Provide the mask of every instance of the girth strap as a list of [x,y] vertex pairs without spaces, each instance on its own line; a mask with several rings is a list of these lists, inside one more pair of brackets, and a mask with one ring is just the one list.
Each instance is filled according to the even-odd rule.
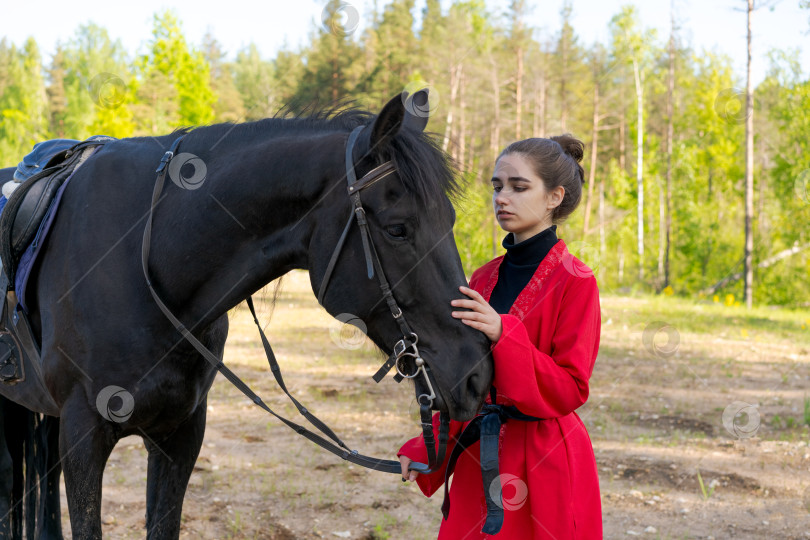
[[543,419],[522,414],[516,407],[496,404],[485,404],[482,410],[467,426],[458,438],[449,459],[445,472],[444,495],[442,511],[445,520],[449,517],[450,501],[448,490],[448,483],[460,455],[476,442],[480,440],[480,459],[483,488],[487,510],[486,520],[481,532],[492,535],[496,534],[502,529],[504,514],[499,469],[499,441],[501,425],[508,419],[524,421],[538,421]]

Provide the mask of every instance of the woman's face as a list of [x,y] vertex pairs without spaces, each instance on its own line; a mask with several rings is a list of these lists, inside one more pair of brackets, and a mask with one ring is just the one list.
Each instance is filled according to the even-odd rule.
[[493,206],[496,217],[502,229],[513,233],[516,243],[531,237],[552,225],[551,213],[561,203],[565,190],[561,185],[548,192],[544,183],[534,172],[530,162],[521,154],[513,153],[504,155],[497,161],[491,182],[493,187]]

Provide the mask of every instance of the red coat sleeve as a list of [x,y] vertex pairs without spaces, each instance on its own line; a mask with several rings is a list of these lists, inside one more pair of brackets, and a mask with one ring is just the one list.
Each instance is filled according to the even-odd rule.
[[[434,493],[443,485],[444,481],[445,473],[449,457],[455,445],[458,435],[460,434],[465,423],[451,420],[449,428],[449,438],[446,452],[444,460],[438,470],[430,474],[419,474],[416,481],[422,492],[428,497]],[[397,454],[398,457],[405,455],[413,461],[427,464],[428,462],[426,449],[423,435],[420,435],[408,441],[402,446]],[[439,413],[435,413],[432,418],[434,434],[436,445],[438,448]]]
[[501,337],[492,347],[495,370],[494,386],[507,397],[525,414],[542,418],[552,418],[564,416],[574,411],[586,402],[589,392],[589,381],[598,351],[601,321],[598,291],[596,280],[593,276],[587,278],[571,277],[561,297],[557,322],[541,321],[542,326],[550,325],[553,332],[550,355],[540,351],[531,340],[523,321],[514,315],[501,314],[503,329]]

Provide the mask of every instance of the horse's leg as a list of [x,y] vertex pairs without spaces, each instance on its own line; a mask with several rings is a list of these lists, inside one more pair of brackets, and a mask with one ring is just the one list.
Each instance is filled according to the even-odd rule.
[[40,529],[38,539],[62,539],[60,488],[60,478],[62,470],[58,452],[59,444],[59,419],[45,415],[39,429],[43,442],[40,446],[46,453],[40,464],[45,468],[39,473],[43,480],[42,490],[40,494],[39,511],[37,522]]
[[11,538],[11,522],[13,475],[13,462],[8,449],[5,433],[5,420],[4,409],[6,398],[0,396],[0,538]]
[[147,514],[146,519],[148,540],[177,539],[179,535],[183,501],[189,480],[203,441],[205,428],[207,401],[203,400],[189,418],[182,423],[170,436],[157,440],[151,441],[145,438],[145,444],[149,454],[147,484]]
[[73,539],[101,540],[102,536],[101,520],[100,516],[101,508],[102,477],[105,464],[117,441],[117,436],[108,421],[104,420],[98,412],[87,407],[85,397],[83,405],[82,399],[76,399],[63,408],[59,429],[59,446],[65,483],[67,499]]

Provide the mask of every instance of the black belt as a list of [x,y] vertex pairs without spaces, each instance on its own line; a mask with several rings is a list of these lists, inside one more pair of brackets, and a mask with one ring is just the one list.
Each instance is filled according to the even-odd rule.
[[[487,517],[481,532],[492,535],[497,534],[503,525],[504,515],[499,470],[499,439],[501,425],[509,419],[524,421],[536,421],[544,419],[526,415],[513,406],[494,404],[484,404],[481,412],[470,422],[458,438],[449,459],[445,473],[444,496],[442,511],[445,520],[449,517],[450,503],[448,492],[448,482],[460,455],[475,442],[480,440],[480,458],[482,479],[487,511]],[[498,494],[498,502],[493,501],[493,493]]]

